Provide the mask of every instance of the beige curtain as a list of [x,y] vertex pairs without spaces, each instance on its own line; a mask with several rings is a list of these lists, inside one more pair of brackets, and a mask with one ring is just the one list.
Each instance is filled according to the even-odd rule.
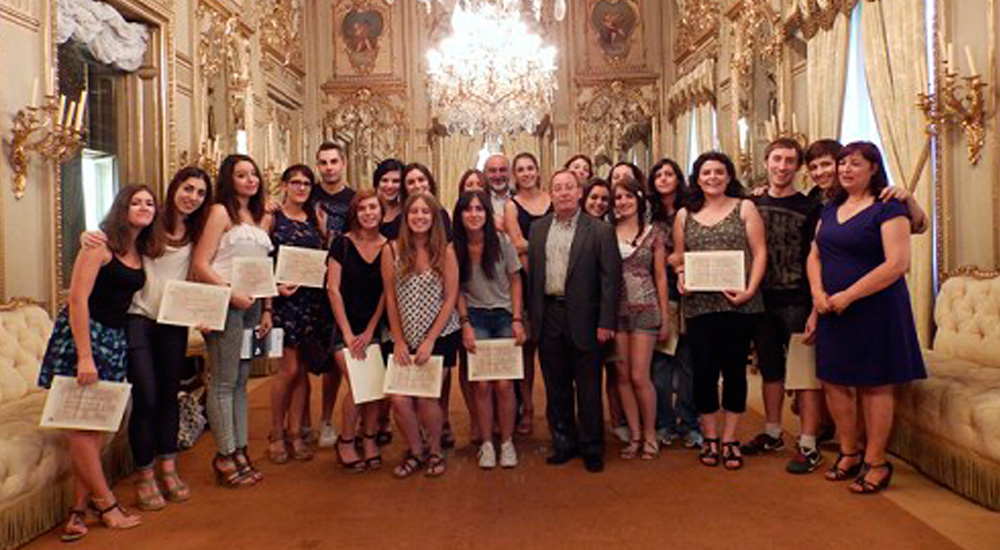
[[716,148],[716,134],[713,122],[713,113],[714,109],[713,104],[707,101],[703,101],[696,106],[694,110],[697,128],[698,148],[700,152],[704,152],[712,150]]
[[690,135],[692,110],[685,110],[675,118],[674,135],[674,144],[672,156],[682,167],[686,173],[690,167],[688,156],[689,156]]
[[821,30],[808,42],[806,77],[809,101],[808,124],[807,132],[811,140],[827,138],[835,139],[839,134],[843,113],[849,45],[850,16],[836,15],[831,29]]
[[[884,145],[887,167],[897,185],[905,185],[915,167],[925,143],[924,120],[915,100],[918,93],[927,92],[927,81],[924,15],[924,0],[884,0],[874,3],[862,3],[862,36],[867,78],[877,124]],[[932,230],[912,238],[911,268],[908,282],[913,302],[918,332],[924,346],[930,346],[932,315]],[[916,198],[926,212],[931,213],[932,192],[929,170],[925,169],[915,191]]]
[[483,144],[482,138],[463,135],[448,135],[436,140],[435,145],[440,148],[435,157],[438,161],[438,166],[432,167],[439,189],[438,196],[443,207],[450,212],[458,197],[458,180],[465,171],[476,166],[479,152]]

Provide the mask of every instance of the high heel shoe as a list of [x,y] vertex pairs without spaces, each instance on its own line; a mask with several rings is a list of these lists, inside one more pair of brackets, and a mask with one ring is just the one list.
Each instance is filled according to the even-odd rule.
[[[852,492],[856,494],[874,494],[882,491],[888,488],[894,471],[892,463],[887,461],[879,464],[873,464],[865,463],[859,475],[849,487]],[[866,477],[870,471],[875,469],[883,469],[887,471],[882,478],[876,483],[869,482]]]
[[190,489],[188,485],[181,480],[176,470],[170,470],[161,472],[160,479],[164,487],[164,496],[168,501],[176,503],[184,502],[190,498]]
[[212,462],[212,466],[215,473],[217,483],[223,487],[232,488],[238,488],[245,487],[255,484],[254,480],[242,472],[234,458],[230,455],[217,454]]
[[156,511],[161,510],[166,507],[166,502],[163,495],[158,487],[152,471],[148,470],[148,477],[141,474],[135,485],[136,489],[139,509],[145,511]]
[[364,440],[370,440],[375,442],[376,454],[369,456],[365,455],[364,462],[366,469],[373,471],[380,469],[383,463],[380,449],[377,444],[377,436],[376,432],[371,434],[363,434],[362,436]]
[[248,454],[248,448],[244,446],[245,447],[238,447],[232,456],[233,460],[241,474],[252,479],[254,484],[263,480],[263,474],[253,466]]
[[829,481],[841,481],[858,476],[862,469],[863,463],[864,462],[860,461],[845,469],[840,466],[842,461],[847,458],[861,457],[863,453],[860,449],[852,453],[848,453],[838,452],[838,457],[830,468],[824,475],[824,478]]
[[335,444],[335,448],[339,462],[344,469],[351,473],[360,473],[366,470],[365,460],[359,458],[354,460],[345,460],[341,450],[341,446],[350,446],[350,449],[354,447],[355,438],[346,439],[341,436],[337,440]]
[[66,524],[59,538],[64,542],[70,542],[78,540],[84,537],[89,531],[86,525],[86,509],[70,508]]

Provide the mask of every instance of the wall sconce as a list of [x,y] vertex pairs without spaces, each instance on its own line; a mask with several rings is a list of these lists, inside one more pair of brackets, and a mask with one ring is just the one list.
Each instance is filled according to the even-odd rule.
[[[28,153],[34,151],[40,154],[46,161],[61,163],[74,156],[83,144],[84,131],[82,127],[88,92],[82,91],[78,102],[70,102],[67,110],[66,96],[46,96],[44,104],[38,106],[38,82],[36,78],[33,95],[32,104],[17,112],[14,118],[12,131],[10,161],[13,171],[13,192],[15,199],[24,198],[26,188],[27,172],[29,162]],[[34,141],[29,140],[35,132],[40,132]]]
[[985,90],[987,86],[976,69],[970,49],[965,48],[970,75],[962,77],[954,70],[953,48],[951,43],[946,45],[939,35],[941,52],[946,52],[946,59],[942,60],[943,77],[937,81],[936,91],[929,94],[918,94],[917,105],[922,111],[928,123],[926,130],[928,137],[936,135],[942,126],[948,124],[958,124],[966,135],[968,158],[972,165],[978,165],[985,142]]
[[737,122],[737,126],[739,137],[739,152],[738,159],[740,176],[746,185],[752,185],[753,173],[753,160],[749,142],[749,123],[745,117],[740,117]]

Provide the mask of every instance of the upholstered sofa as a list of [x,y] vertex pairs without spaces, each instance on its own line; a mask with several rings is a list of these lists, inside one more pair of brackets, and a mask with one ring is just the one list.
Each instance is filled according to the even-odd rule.
[[[45,310],[27,300],[17,300],[0,306],[0,550],[15,548],[63,521],[71,502],[70,461],[65,440],[58,431],[38,427],[46,393],[37,386],[38,370],[53,323]],[[124,429],[114,438],[109,437],[105,449],[105,467],[112,480],[128,473],[131,468],[131,460]]]
[[967,275],[955,276],[945,281],[936,300],[934,316],[937,327],[932,349],[924,352],[929,378],[900,388],[897,395],[896,418],[890,448],[896,454],[911,463],[926,475],[970,499],[994,510],[1000,510],[1000,275],[973,272]]

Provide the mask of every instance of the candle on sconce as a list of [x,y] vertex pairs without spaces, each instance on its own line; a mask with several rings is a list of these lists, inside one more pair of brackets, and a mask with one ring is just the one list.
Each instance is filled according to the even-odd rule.
[[77,106],[77,104],[75,101],[71,101],[67,110],[65,114],[65,119],[61,121],[61,127],[66,128],[71,128],[75,118]]
[[738,121],[739,141],[741,150],[745,152],[748,150],[748,130],[749,132],[748,124],[746,118],[741,117]]
[[792,127],[791,129],[793,134],[798,134],[797,119],[796,114],[793,112],[791,116]]
[[947,47],[947,62],[949,66],[953,71],[955,67],[953,44],[948,42]]
[[56,127],[61,127],[62,124],[66,106],[66,98],[63,94],[59,94],[59,99],[57,115],[55,121]]
[[75,120],[73,128],[78,132],[81,130],[83,122],[84,111],[87,103],[88,95],[86,90],[82,90],[80,96]]
[[978,75],[974,61],[974,58],[970,48],[967,44],[964,48],[970,72],[970,76]]

